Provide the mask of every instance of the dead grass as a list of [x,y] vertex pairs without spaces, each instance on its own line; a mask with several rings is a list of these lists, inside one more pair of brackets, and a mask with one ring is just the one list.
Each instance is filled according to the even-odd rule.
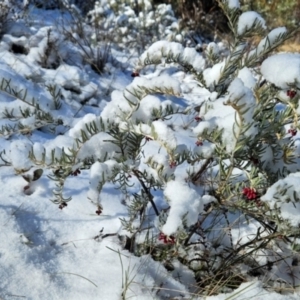
[[296,41],[289,41],[287,42],[283,45],[278,48],[278,51],[283,52],[281,51],[286,52],[291,52],[300,53],[300,42]]

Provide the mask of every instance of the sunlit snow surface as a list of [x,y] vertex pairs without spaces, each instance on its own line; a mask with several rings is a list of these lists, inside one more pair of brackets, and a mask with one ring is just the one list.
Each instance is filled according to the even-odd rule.
[[[245,94],[250,99],[247,103],[251,111],[253,101],[251,89],[255,84],[255,79],[247,68],[241,70],[237,79],[231,85],[227,99],[217,99],[216,93],[200,87],[195,80],[182,72],[163,74],[151,78],[151,74],[133,80],[129,75],[137,60],[137,54],[132,59],[114,49],[113,54],[120,60],[128,63],[127,67],[119,70],[112,66],[110,71],[99,76],[83,63],[78,49],[64,39],[56,24],[69,18],[67,14],[56,11],[39,10],[32,8],[28,16],[28,23],[20,22],[13,25],[0,44],[0,78],[10,79],[13,88],[28,92],[27,96],[33,99],[46,111],[63,120],[63,125],[57,127],[58,132],[34,130],[37,125],[34,117],[28,118],[24,124],[33,130],[33,135],[1,136],[0,150],[5,150],[12,163],[12,167],[1,166],[0,174],[0,299],[29,299],[112,300],[125,299],[171,299],[179,294],[186,299],[197,296],[191,294],[187,287],[195,284],[191,271],[174,261],[174,274],[168,273],[165,268],[149,256],[136,257],[124,249],[124,240],[118,237],[128,234],[122,230],[120,219],[127,216],[127,208],[123,205],[124,197],[113,185],[105,184],[100,200],[104,209],[100,217],[95,213],[98,196],[96,191],[100,173],[108,177],[113,166],[117,166],[115,148],[104,143],[108,136],[102,132],[85,144],[79,155],[83,158],[92,154],[99,160],[105,151],[111,155],[105,163],[97,163],[88,171],[82,171],[80,175],[68,178],[64,190],[66,198],[71,195],[73,199],[63,211],[50,202],[55,184],[48,179],[46,170],[41,178],[30,186],[30,193],[25,193],[27,183],[17,172],[30,169],[31,165],[28,156],[31,145],[38,160],[46,149],[46,163],[50,158],[51,149],[56,149],[56,155],[60,155],[63,147],[67,153],[86,124],[102,116],[105,121],[112,119],[117,123],[121,121],[118,115],[131,110],[124,97],[135,101],[128,90],[143,85],[151,89],[163,82],[175,92],[174,98],[164,98],[158,95],[146,96],[141,102],[138,110],[131,115],[133,120],[148,120],[151,108],[163,108],[172,103],[174,108],[200,104],[206,99],[216,100],[213,105],[219,112],[206,112],[207,122],[203,122],[187,135],[182,129],[174,134],[166,124],[174,122],[178,128],[191,121],[184,116],[166,122],[154,121],[152,127],[146,124],[134,129],[148,137],[154,134],[159,134],[159,142],[150,141],[145,148],[145,155],[165,167],[165,173],[175,174],[176,181],[169,182],[165,188],[164,195],[170,201],[171,208],[169,218],[162,230],[167,234],[172,234],[181,224],[180,217],[188,213],[188,224],[192,225],[203,210],[203,205],[214,200],[205,195],[201,199],[199,192],[187,185],[180,167],[175,171],[169,167],[165,151],[160,149],[160,143],[179,152],[188,149],[193,149],[209,159],[215,148],[207,141],[200,147],[195,146],[197,135],[205,129],[220,126],[225,129],[224,138],[230,151],[235,142],[232,130],[234,111],[223,102]],[[299,295],[282,296],[263,289],[259,281],[242,284],[239,289],[229,294],[208,297],[204,299],[224,300],[229,299],[299,299]],[[167,51],[173,51],[194,64],[197,71],[204,68],[203,58],[192,48],[184,49],[175,43],[159,42],[149,48],[161,59],[161,46]],[[266,61],[262,68],[263,75],[271,82],[286,87],[282,78],[273,78],[267,66],[275,61],[279,70],[284,67],[291,67],[290,82],[298,75],[299,56],[289,57],[279,56]],[[59,57],[64,61],[56,69],[40,68],[40,56],[44,50],[49,28],[53,39],[57,39],[59,47],[50,57],[49,65]],[[1,93],[0,113],[6,108],[20,115],[20,108],[26,108],[23,102]],[[56,111],[49,92],[39,85],[57,85],[62,87],[63,105]],[[206,70],[204,79],[210,86],[218,81],[223,63]],[[235,241],[256,233],[257,223],[247,227],[232,230],[232,236]],[[259,16],[252,14],[240,19],[239,28],[240,32],[253,23]],[[15,54],[9,51],[13,42],[26,47],[29,54]],[[292,207],[281,205],[287,219],[292,212]],[[271,187],[263,200],[268,201],[276,187]],[[231,8],[239,7],[238,1],[232,0],[228,2]],[[1,117],[0,126],[12,121]],[[139,165],[141,171],[146,165],[146,158]],[[163,196],[157,195],[155,200],[160,201]],[[212,44],[213,51],[218,51],[217,46]],[[148,57],[146,51],[140,59]],[[296,176],[292,179],[296,189]],[[158,176],[154,169],[152,176]],[[185,199],[183,206],[179,201]],[[99,104],[98,98],[104,98]]]

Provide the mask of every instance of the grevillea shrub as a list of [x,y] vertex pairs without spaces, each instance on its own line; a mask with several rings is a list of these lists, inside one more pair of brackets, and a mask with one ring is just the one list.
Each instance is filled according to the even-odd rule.
[[128,50],[133,49],[137,50],[139,53],[159,38],[165,39],[182,41],[185,35],[182,29],[180,31],[180,25],[175,16],[170,4],[161,4],[154,6],[151,1],[147,0],[140,1],[124,0],[101,0],[95,2],[94,8],[89,11],[87,15],[87,22],[97,29],[95,36],[95,40],[100,40],[104,37],[109,41]]
[[[298,131],[299,122],[300,55],[288,53],[274,54],[273,50],[292,35],[284,26],[268,31],[264,20],[257,12],[241,12],[238,0],[218,1],[227,18],[234,38],[227,55],[221,54],[218,43],[210,43],[202,54],[191,48],[184,48],[180,43],[165,41],[155,42],[141,55],[132,73],[132,81],[123,92],[113,91],[111,100],[98,115],[88,114],[73,123],[56,138],[56,148],[50,149],[41,142],[29,143],[15,141],[11,143],[11,152],[0,155],[6,164],[11,163],[20,174],[33,166],[53,172],[49,176],[56,184],[52,200],[63,212],[69,208],[71,197],[65,196],[64,185],[69,176],[79,176],[83,170],[90,169],[90,181],[87,197],[94,205],[95,216],[106,212],[101,202],[102,190],[107,186],[114,186],[123,193],[123,203],[128,209],[128,217],[120,219],[125,235],[119,238],[126,239],[125,248],[137,256],[150,255],[165,266],[175,278],[178,268],[189,270],[192,275],[188,283],[191,292],[207,295],[235,288],[241,283],[257,277],[268,287],[276,287],[278,280],[291,287],[299,285],[299,259],[300,189],[299,185],[300,171]],[[50,101],[45,107],[27,99],[27,95],[9,87],[14,83],[4,82],[0,87],[36,110],[21,110],[23,117],[26,111],[31,119],[35,115],[35,128],[56,128],[63,125],[56,110],[63,104],[54,96],[58,94],[54,87],[44,94],[46,98],[52,96],[56,101]],[[249,42],[255,36],[261,36],[259,43],[253,48]],[[23,154],[24,160],[12,161],[9,157]],[[2,127],[2,134],[9,134],[12,127]],[[28,130],[23,121],[21,130]]]

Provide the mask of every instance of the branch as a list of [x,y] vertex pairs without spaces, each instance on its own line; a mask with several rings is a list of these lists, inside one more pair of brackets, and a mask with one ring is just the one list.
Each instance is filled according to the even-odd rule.
[[196,174],[192,175],[191,179],[192,183],[196,184],[194,183],[198,180],[199,180],[202,175],[207,168],[209,164],[213,161],[213,158],[208,158],[203,164],[200,169]]
[[149,188],[147,188],[145,184],[140,177],[140,172],[137,170],[133,170],[134,175],[136,176],[142,186],[143,189],[147,195],[152,206],[154,210],[156,215],[159,216],[159,212],[153,200],[153,195],[151,193]]

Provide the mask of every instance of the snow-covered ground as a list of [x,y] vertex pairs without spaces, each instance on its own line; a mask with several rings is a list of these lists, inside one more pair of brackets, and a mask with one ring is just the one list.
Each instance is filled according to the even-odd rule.
[[[205,59],[193,48],[184,48],[180,44],[163,41],[154,44],[139,57],[139,53],[147,49],[131,49],[112,47],[111,58],[100,73],[88,63],[90,57],[82,59],[89,49],[81,37],[74,34],[73,38],[65,38],[73,30],[74,20],[65,10],[45,10],[29,5],[25,14],[9,21],[0,45],[0,149],[2,158],[0,172],[0,299],[68,299],[72,300],[91,299],[115,300],[121,299],[197,299],[223,300],[228,299],[299,299],[300,293],[297,289],[283,295],[265,289],[262,281],[254,279],[242,285],[235,291],[212,296],[202,297],[194,293],[196,284],[192,271],[177,261],[173,262],[173,270],[169,271],[149,255],[135,256],[125,248],[129,233],[124,229],[120,220],[128,216],[125,195],[112,183],[104,183],[99,200],[98,187],[105,176],[110,176],[118,154],[112,143],[108,147],[107,140],[113,138],[104,133],[98,133],[78,150],[78,157],[82,159],[93,156],[95,160],[102,160],[108,154],[107,161],[94,163],[89,171],[79,164],[72,167],[72,176],[67,177],[63,191],[64,198],[73,197],[71,202],[59,202],[61,209],[49,200],[58,200],[52,192],[57,188],[55,181],[48,179],[54,173],[44,165],[59,159],[65,154],[70,154],[75,140],[82,137],[85,125],[93,121],[99,122],[99,114],[107,124],[110,118],[122,127],[122,118],[118,118],[116,112],[129,116],[128,120],[141,120],[145,124],[131,128],[145,136],[144,156],[139,165],[141,171],[146,168],[150,155],[155,163],[152,176],[157,176],[160,163],[165,176],[175,176],[177,181],[170,181],[165,184],[163,193],[157,192],[154,200],[159,208],[164,208],[163,196],[169,199],[170,208],[167,220],[160,229],[163,234],[170,236],[183,226],[182,218],[187,216],[187,225],[192,226],[207,203],[215,200],[199,188],[190,188],[185,181],[186,171],[182,165],[176,168],[164,158],[176,148],[181,153],[188,148],[209,159],[214,149],[213,144],[197,139],[205,130],[220,127],[224,129],[222,140],[229,152],[235,144],[235,136],[232,130],[234,122],[234,112],[231,106],[223,106],[224,101],[231,102],[236,96],[249,104],[249,117],[255,102],[250,90],[256,83],[256,79],[247,68],[240,70],[238,77],[230,85],[227,98],[217,99],[217,92],[199,86],[194,77],[176,69],[165,69],[161,66],[136,78],[131,77],[132,72],[142,72],[145,60],[151,55],[164,63],[164,54],[160,49],[165,48],[165,54],[173,53],[175,57],[183,57],[197,72],[205,68]],[[203,122],[198,123],[203,107],[191,115],[178,115],[164,121],[157,120],[147,123],[152,116],[151,109],[178,109],[183,111],[191,105],[196,106],[209,99],[215,101],[214,114],[207,110]],[[162,83],[172,91],[173,96],[147,95],[139,105],[137,111],[131,112],[132,106],[136,105],[136,98],[132,92],[142,86],[153,90]],[[224,61],[205,69],[203,75],[207,85],[212,87],[220,78]],[[232,229],[230,238],[237,242],[256,233],[259,224],[251,221],[249,227]],[[177,25],[167,6],[161,6],[161,14],[167,16],[166,37],[173,35],[178,42],[185,38],[175,33]],[[279,69],[292,62],[293,73],[289,73],[288,83],[299,75],[299,56],[281,57]],[[269,64],[274,63],[271,58],[263,64],[265,78],[271,82],[285,88],[283,75],[274,79]],[[124,8],[124,14],[116,20],[122,30],[132,23],[130,12]],[[240,32],[256,20],[256,14],[241,17]],[[207,48],[207,53],[227,52],[223,44],[210,43]],[[297,176],[291,176],[279,184],[294,185],[290,192],[297,191]],[[261,201],[272,202],[278,187],[273,186]],[[140,187],[136,179],[129,179],[131,193],[139,192]],[[293,212],[290,205],[282,204],[284,218],[289,219]],[[39,171],[39,163],[44,160],[43,172],[38,180],[31,180]],[[155,223],[153,207],[149,204],[147,208],[151,220]],[[107,14],[109,8],[98,5],[95,9]],[[194,128],[188,131],[184,129],[187,124],[193,124]],[[238,1],[228,1],[232,7],[238,6]],[[125,33],[122,42],[131,42],[129,38]],[[254,135],[256,129],[254,125],[249,132]],[[295,215],[294,226],[300,223]],[[286,29],[280,29],[277,34],[284,33]],[[175,123],[176,133],[170,129]],[[156,239],[160,233],[157,228]]]

